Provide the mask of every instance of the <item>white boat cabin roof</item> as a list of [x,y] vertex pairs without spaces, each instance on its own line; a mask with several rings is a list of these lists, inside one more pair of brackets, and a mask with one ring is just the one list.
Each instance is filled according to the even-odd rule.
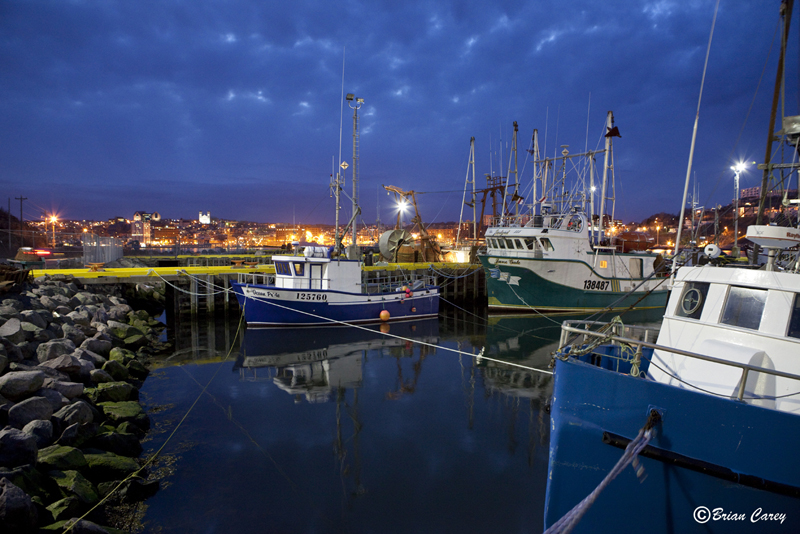
[[360,262],[355,260],[335,259],[330,259],[330,250],[326,247],[304,247],[303,251],[290,255],[274,255],[272,259],[275,269],[275,286],[284,289],[311,290],[330,290],[352,292],[361,292],[361,267]]
[[[728,361],[800,375],[800,274],[794,273],[741,268],[706,266],[680,268],[666,309],[657,344]],[[742,378],[742,368],[697,359],[657,350],[648,374],[656,381],[681,387],[693,387],[722,396],[736,398]],[[746,380],[744,400],[749,403],[800,414],[800,381],[752,371]]]

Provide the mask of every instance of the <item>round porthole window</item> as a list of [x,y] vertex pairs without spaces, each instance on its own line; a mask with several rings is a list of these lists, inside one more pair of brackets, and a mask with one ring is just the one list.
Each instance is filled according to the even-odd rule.
[[687,315],[691,315],[699,309],[702,303],[703,297],[701,292],[696,288],[691,288],[685,292],[681,302],[682,311]]

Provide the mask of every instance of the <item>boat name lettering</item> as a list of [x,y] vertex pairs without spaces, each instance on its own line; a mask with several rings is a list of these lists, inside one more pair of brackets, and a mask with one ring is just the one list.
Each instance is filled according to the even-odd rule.
[[610,282],[608,281],[594,280],[584,280],[584,290],[606,290],[609,286]]
[[276,298],[280,298],[280,293],[276,292],[262,290],[256,289],[251,289],[251,295],[254,296],[259,297]]
[[297,300],[312,301],[327,301],[327,294],[321,293],[297,293]]

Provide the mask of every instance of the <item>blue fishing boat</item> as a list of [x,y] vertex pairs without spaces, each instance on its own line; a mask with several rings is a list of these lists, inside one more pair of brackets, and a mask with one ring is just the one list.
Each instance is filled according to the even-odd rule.
[[[548,534],[599,531],[666,533],[703,532],[800,532],[800,458],[795,452],[800,436],[800,230],[787,214],[796,214],[796,202],[785,195],[775,224],[761,224],[762,210],[745,235],[754,246],[748,264],[721,262],[719,246],[708,245],[701,265],[680,267],[674,274],[663,321],[654,344],[648,336],[634,335],[618,321],[600,327],[565,323],[554,361],[554,389],[545,519]],[[783,129],[773,134],[782,78],[779,69],[768,137],[761,200],[763,207],[769,191],[789,189],[791,179],[797,179],[800,117],[783,117]],[[784,33],[788,32],[792,1],[780,7]],[[772,161],[772,155],[788,153],[791,162]],[[766,264],[759,264],[759,247],[768,251]],[[773,150],[775,140],[788,149]]]
[[274,283],[231,283],[249,326],[313,326],[407,320],[438,316],[439,306],[439,287],[433,284],[430,276],[407,271],[365,271],[358,260],[332,258],[327,247],[300,247],[294,255],[277,255],[272,258],[275,268]]
[[[778,272],[771,262],[763,270],[706,265],[679,269],[658,337],[655,344],[619,331],[620,325],[594,330],[565,322],[562,340],[555,362],[551,437],[545,525],[559,527],[559,519],[585,513],[573,532],[596,532],[599,525],[621,532],[796,532],[800,527],[800,457],[792,452],[800,440],[800,271],[796,260],[792,271]],[[800,244],[800,230],[769,225],[748,227],[748,239],[772,251]],[[638,455],[639,470],[622,471],[606,488],[604,478],[616,467],[625,449],[645,431],[649,440]],[[590,506],[580,500],[601,486],[605,487]],[[582,340],[568,340],[568,335],[578,335]]]

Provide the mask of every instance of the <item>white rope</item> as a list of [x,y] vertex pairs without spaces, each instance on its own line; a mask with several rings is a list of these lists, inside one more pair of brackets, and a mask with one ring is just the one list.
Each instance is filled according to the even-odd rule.
[[[639,433],[636,438],[629,443],[620,459],[608,474],[595,489],[585,498],[560,519],[546,530],[544,534],[568,534],[578,523],[585,513],[608,484],[626,467],[637,459],[638,454],[647,446],[653,436],[654,430],[651,428],[647,430],[643,428]],[[641,475],[642,468],[637,469],[637,476]]]
[[[426,346],[469,356],[479,361],[484,360],[511,366],[548,375],[553,375],[552,371],[540,369],[508,361],[492,358],[484,355],[485,348],[482,348],[478,355],[426,342],[384,332],[379,332],[385,336]],[[337,320],[281,305],[277,303],[253,296],[244,296],[245,300],[249,299],[305,315],[314,318],[323,320],[333,324],[337,324],[351,327],[371,332],[376,332],[373,329],[356,324]],[[193,294],[174,285],[164,279],[166,283],[185,293]],[[223,288],[221,292],[233,291],[233,289]],[[196,278],[192,275],[183,271],[190,278]],[[197,278],[200,282],[207,283],[201,279]],[[208,293],[199,293],[198,295],[205,295]],[[155,274],[163,279],[157,272]]]
[[[488,357],[483,354],[486,349],[482,348],[480,354],[474,354],[430,343],[385,332],[379,332],[385,336],[426,346],[439,349],[457,354],[469,356],[477,360],[485,360],[503,364],[552,376],[553,372],[503,360]],[[277,303],[252,296],[244,296],[245,300],[249,299],[267,304],[322,320],[332,323],[355,328],[371,332],[376,332],[373,329],[356,324],[337,320],[281,305]]]

